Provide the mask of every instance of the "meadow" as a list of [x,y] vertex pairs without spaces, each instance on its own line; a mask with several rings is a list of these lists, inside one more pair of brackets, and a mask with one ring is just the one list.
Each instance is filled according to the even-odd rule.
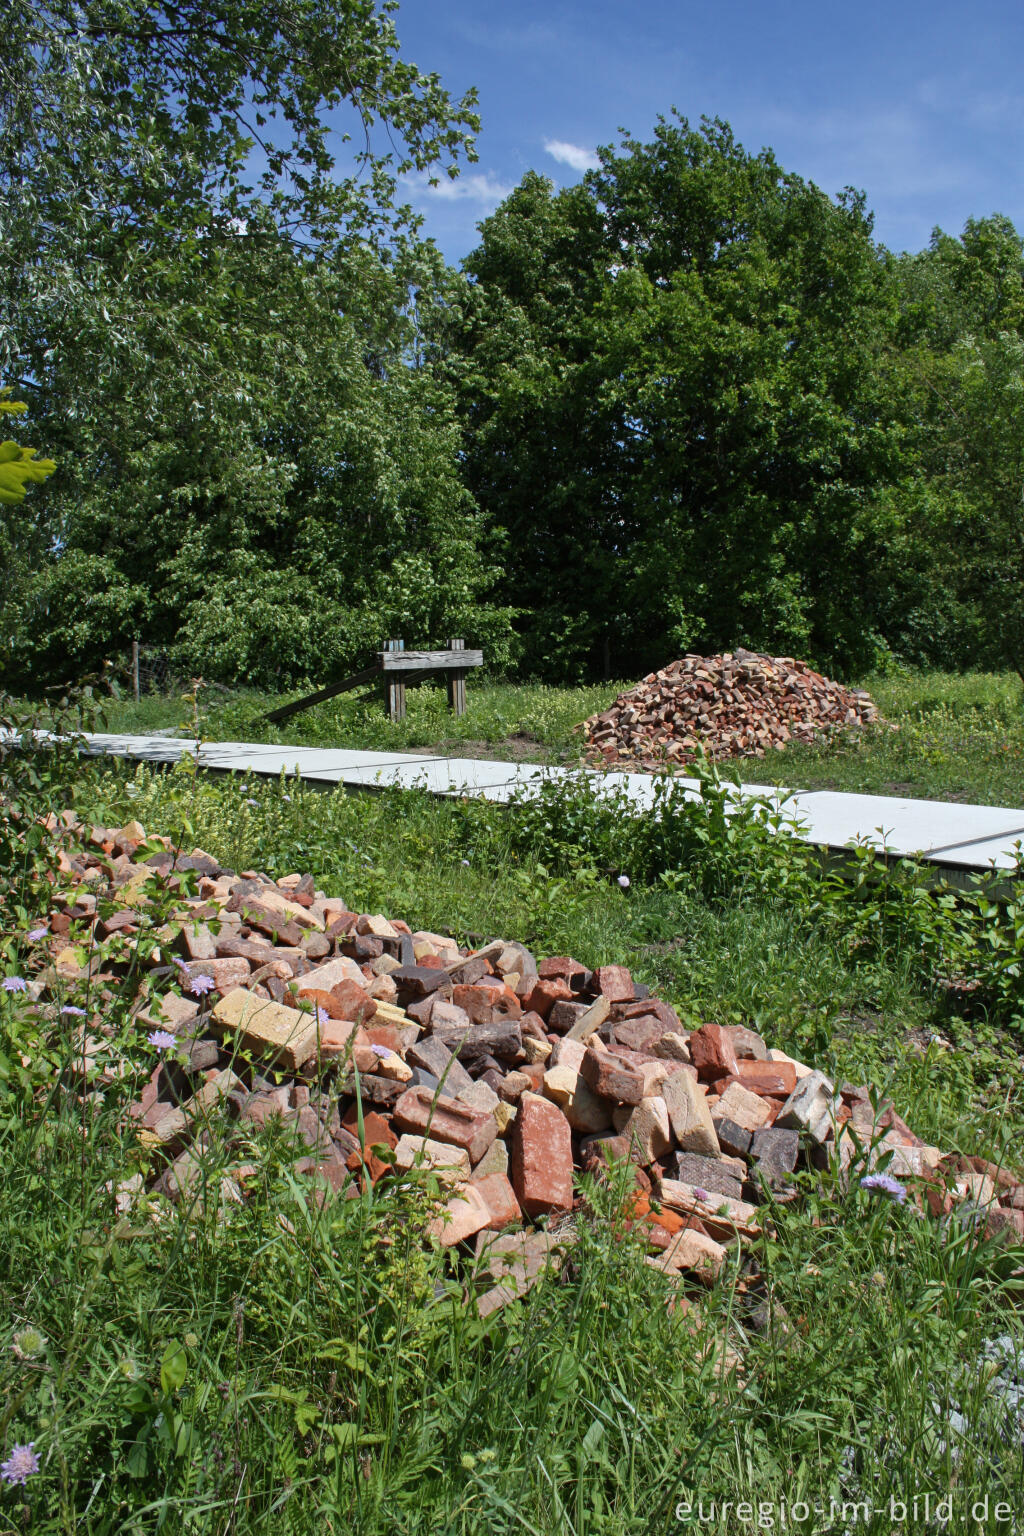
[[[1024,688],[1015,673],[946,673],[934,671],[868,676],[859,681],[877,702],[884,722],[860,732],[844,733],[814,745],[792,744],[761,759],[739,759],[733,765],[743,782],[1015,806],[1024,804]],[[206,738],[260,741],[570,764],[579,761],[583,739],[575,728],[587,717],[606,708],[629,683],[620,681],[586,687],[563,687],[470,680],[467,714],[456,718],[448,711],[443,688],[427,685],[409,687],[407,719],[391,723],[377,691],[345,695],[297,715],[275,728],[262,717],[296,694],[280,695],[206,688],[200,692],[200,725]],[[110,730],[192,730],[192,708],[177,694],[144,694],[138,704],[122,695],[105,706]]]
[[[86,1110],[59,1086],[72,1052],[62,1036],[35,1059],[20,994],[0,994],[0,1302],[2,1446],[33,1444],[40,1471],[0,1492],[0,1530],[81,1533],[217,1532],[514,1533],[638,1536],[689,1529],[891,1532],[890,1502],[921,1501],[899,1530],[934,1532],[937,1500],[952,1499],[953,1529],[1006,1531],[1000,1503],[1019,1514],[1024,1457],[1008,1359],[1023,1350],[1021,1255],[983,1240],[969,1213],[938,1223],[827,1173],[801,1175],[801,1201],[766,1211],[765,1236],[711,1288],[673,1292],[617,1218],[622,1191],[587,1184],[577,1243],[560,1276],[481,1324],[446,1258],[421,1239],[430,1191],[386,1181],[356,1200],[318,1204],[290,1169],[301,1148],[274,1133],[253,1138],[254,1194],[234,1211],[144,1204],[130,1220],[114,1211],[109,1185],[138,1154],[123,1126],[123,1106],[151,1066],[127,1020],[127,998],[115,996],[105,1015],[124,1051],[125,1083]],[[3,761],[2,955],[6,975],[32,971],[27,931],[45,914],[53,874],[47,839],[15,818],[65,806],[108,826],[135,819],[243,870],[306,871],[356,909],[387,912],[468,940],[499,934],[587,963],[621,961],[670,1000],[687,1023],[749,1023],[774,1044],[846,1080],[874,1082],[922,1137],[946,1148],[1020,1165],[1024,923],[1006,903],[927,889],[913,870],[862,861],[840,872],[745,821],[727,829],[711,783],[702,813],[668,812],[657,829],[596,808],[575,784],[512,810],[396,792],[364,797],[313,791],[292,780],[253,783],[83,761],[67,756]],[[547,691],[525,692],[521,712],[557,751],[559,724]],[[511,693],[483,691],[496,729],[512,721]],[[988,1495],[989,1516],[971,1525],[968,1508]]]

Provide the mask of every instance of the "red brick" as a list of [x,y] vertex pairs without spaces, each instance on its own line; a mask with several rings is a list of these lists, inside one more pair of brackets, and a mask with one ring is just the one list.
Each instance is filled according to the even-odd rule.
[[441,1095],[434,1097],[429,1089],[418,1086],[409,1089],[396,1101],[393,1114],[395,1124],[400,1129],[463,1148],[468,1152],[472,1163],[479,1161],[497,1136],[497,1125],[493,1115],[476,1111],[451,1098]]
[[561,1000],[571,1001],[575,1000],[573,992],[567,982],[560,978],[538,980],[524,1000],[524,1008],[540,1016],[541,1020],[546,1020],[555,1002]]
[[[298,996],[300,1000],[307,999],[320,1008],[333,1020],[345,1020],[347,1016],[341,1005],[331,992],[316,988],[300,989]],[[269,950],[269,958],[273,959],[273,951]]]
[[[344,1166],[354,1173],[364,1164],[372,1182],[376,1183],[390,1169],[390,1165],[379,1158],[370,1149],[376,1145],[387,1145],[393,1149],[398,1143],[386,1119],[374,1112],[363,1112],[364,1133],[363,1147],[349,1155]],[[359,1132],[356,1108],[354,1104],[342,1121],[342,1127],[358,1139]]]
[[641,1075],[610,1054],[590,1048],[585,1052],[579,1071],[587,1085],[596,1094],[621,1104],[637,1105],[644,1096],[644,1081]]
[[464,1185],[448,1201],[444,1210],[430,1222],[428,1234],[443,1247],[451,1247],[489,1227],[491,1213],[480,1189],[473,1185]]
[[[385,1118],[373,1111],[364,1111],[363,1116],[364,1143],[367,1148],[377,1144],[385,1144],[393,1149],[397,1144],[397,1138]],[[358,1139],[359,1133],[357,1109],[354,1104],[342,1119],[342,1126]]]
[[669,1005],[654,997],[633,1002],[616,1004],[615,1017],[622,1020],[648,1016],[656,1018],[663,1024],[666,1031],[677,1032],[682,1028],[678,1015]]
[[474,1024],[492,1024],[506,1019],[519,1020],[522,1014],[522,1007],[515,993],[503,983],[481,983],[471,985],[455,985],[452,1000],[454,1005],[464,1010]]
[[560,978],[567,981],[572,975],[585,974],[586,969],[580,962],[566,956],[548,958],[540,962],[538,969],[538,975],[541,980]]
[[320,1052],[323,1057],[343,1056],[349,1053],[351,1037],[357,1032],[357,1026],[349,1021],[332,1018],[325,1024],[319,1026],[319,1044]]
[[1024,1211],[1014,1209],[1010,1207],[996,1206],[988,1211],[986,1219],[986,1236],[993,1238],[1004,1238],[1013,1242],[1024,1241]]
[[404,1053],[404,1042],[401,1030],[394,1025],[384,1024],[376,1024],[363,1027],[366,1039],[370,1045],[376,1044],[399,1055]]
[[710,1081],[723,1076],[738,1075],[738,1062],[731,1039],[721,1025],[708,1024],[690,1034],[688,1042],[692,1061],[701,1080]]
[[523,1015],[520,1021],[521,1034],[525,1036],[529,1035],[537,1039],[543,1039],[547,1038],[543,1020],[540,1015],[535,1012],[527,1011]]
[[214,980],[215,988],[219,995],[223,996],[246,982],[250,974],[250,966],[248,961],[239,957],[217,958],[179,962],[178,969],[183,991],[188,991],[188,984],[185,980],[184,972],[192,979],[202,976],[209,976]]
[[490,1219],[487,1224],[488,1230],[499,1230],[511,1224],[521,1222],[522,1212],[511,1183],[506,1175],[499,1173],[492,1173],[478,1179],[474,1178],[471,1182],[483,1198],[490,1213]]
[[797,1080],[795,1069],[789,1062],[766,1062],[745,1059],[738,1062],[736,1073],[720,1080],[715,1084],[716,1092],[723,1093],[730,1082],[737,1081],[742,1086],[759,1095],[784,1100],[794,1091]]
[[541,1062],[534,1063],[525,1062],[517,1065],[516,1071],[530,1080],[532,1090],[539,1094],[543,1092],[543,1085],[546,1068],[545,1063]]
[[522,1210],[531,1216],[571,1211],[573,1199],[572,1173],[573,1163],[571,1132],[568,1122],[556,1105],[534,1094],[524,1094],[520,1100],[518,1112],[509,1134],[511,1180]]
[[331,994],[342,1011],[339,1016],[352,1022],[366,1025],[377,1013],[377,1004],[357,982],[349,980],[343,980],[331,988]]
[[652,1015],[643,1015],[614,1023],[611,1031],[613,1040],[625,1048],[636,1051],[645,1051],[658,1042],[665,1035],[666,1031],[661,1020]]
[[613,1003],[620,1002],[631,1002],[634,997],[634,983],[630,972],[625,966],[615,965],[607,965],[596,968],[593,974],[595,990]]

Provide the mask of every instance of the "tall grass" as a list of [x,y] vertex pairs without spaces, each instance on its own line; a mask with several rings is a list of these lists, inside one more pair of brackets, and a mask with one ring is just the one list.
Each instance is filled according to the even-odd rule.
[[[591,1184],[561,1271],[484,1324],[475,1314],[473,1260],[432,1251],[421,1238],[434,1193],[419,1181],[383,1182],[356,1200],[323,1200],[292,1166],[308,1150],[280,1129],[243,1139],[211,1137],[193,1199],[175,1206],[153,1197],[118,1210],[113,1186],[139,1164],[122,1109],[147,1068],[122,1030],[124,998],[106,1012],[128,1075],[86,1108],[59,1088],[60,1069],[8,1080],[0,1101],[0,1452],[34,1441],[41,1472],[0,1492],[0,1530],[123,1536],[154,1532],[521,1533],[651,1536],[693,1527],[727,1533],[783,1528],[809,1531],[937,1531],[912,1500],[954,1499],[953,1529],[1009,1530],[994,1518],[972,1527],[968,1504],[986,1496],[1021,1515],[1022,1435],[996,1374],[995,1348],[1022,1348],[1018,1260],[981,1241],[970,1220],[939,1223],[824,1174],[803,1175],[801,1203],[771,1210],[763,1238],[710,1289],[675,1287],[651,1267],[620,1217],[623,1189]],[[624,961],[692,1021],[742,1022],[840,1077],[875,1079],[916,1129],[942,1146],[1020,1160],[1019,1039],[995,1022],[955,1012],[924,979],[910,939],[866,946],[804,899],[802,884],[765,877],[751,856],[688,844],[674,867],[652,865],[624,891],[612,876],[606,823],[587,823],[575,802],[512,815],[397,793],[361,798],[318,793],[293,782],[247,784],[108,766],[82,770],[75,788],[80,812],[114,825],[133,816],[240,869],[305,870],[353,905],[470,937],[502,933],[588,962]],[[3,874],[6,968],[21,964],[21,935],[47,889],[43,848]],[[9,1010],[2,1045],[20,1038]],[[888,1500],[912,1507],[895,1525]]]

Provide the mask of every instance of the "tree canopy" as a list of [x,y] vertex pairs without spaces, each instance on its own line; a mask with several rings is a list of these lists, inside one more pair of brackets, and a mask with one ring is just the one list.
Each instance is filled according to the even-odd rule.
[[1024,664],[1023,242],[1005,217],[972,219],[959,238],[937,231],[928,250],[896,257],[877,243],[863,194],[830,195],[737,142],[726,122],[661,117],[648,143],[625,135],[577,185],[559,189],[532,170],[483,224],[461,273],[448,268],[401,201],[402,174],[454,175],[474,153],[475,98],[452,99],[438,78],[402,58],[390,3],[373,0],[220,0],[149,6],[138,0],[20,0],[0,60],[0,375],[29,402],[31,430],[61,465],[26,507],[0,497],[0,531],[8,578],[0,591],[0,666],[21,685],[85,669],[139,637],[211,676],[272,684],[346,670],[391,631],[429,642],[459,631],[486,646],[492,663],[551,678],[640,673],[686,650],[747,646],[798,653],[845,674],[896,659]]
[[481,245],[466,262],[471,284],[458,324],[449,324],[443,343],[465,423],[467,481],[489,518],[505,531],[507,588],[542,618],[527,637],[534,666],[593,669],[603,650],[614,668],[633,670],[690,647],[746,642],[860,662],[870,655],[875,617],[867,575],[881,532],[871,487],[889,469],[898,436],[879,386],[878,362],[897,318],[889,262],[874,244],[862,201],[851,194],[836,201],[779,167],[770,152],[749,155],[721,122],[694,129],[681,119],[660,121],[651,144],[627,139],[576,187],[560,192],[532,174],[481,228]]
[[[69,464],[31,522],[10,520],[5,531],[19,579],[7,585],[0,613],[4,660],[14,676],[91,663],[135,635],[174,647],[215,674],[259,679],[305,675],[339,663],[398,622],[465,628],[470,607],[501,652],[504,622],[480,600],[490,572],[477,556],[478,512],[458,478],[452,409],[443,389],[414,364],[417,293],[440,280],[441,264],[397,199],[398,177],[409,169],[451,174],[472,150],[473,98],[454,103],[437,78],[402,60],[388,5],[368,0],[233,0],[153,6],[134,0],[41,4],[19,5],[0,67],[0,186],[4,370],[30,397],[33,422]],[[360,142],[332,149],[331,114],[345,108]]]

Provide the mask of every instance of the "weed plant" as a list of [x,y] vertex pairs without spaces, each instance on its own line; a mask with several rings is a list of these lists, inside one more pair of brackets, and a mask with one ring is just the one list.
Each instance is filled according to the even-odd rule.
[[[1001,1502],[1021,1518],[1022,1428],[1005,1386],[1020,1348],[1020,1256],[982,1241],[971,1220],[937,1222],[828,1174],[804,1175],[801,1203],[772,1210],[764,1238],[709,1291],[673,1289],[618,1221],[623,1189],[584,1182],[587,1207],[560,1274],[482,1324],[449,1257],[421,1241],[436,1190],[415,1180],[383,1182],[356,1200],[319,1200],[292,1169],[304,1149],[273,1130],[238,1148],[210,1138],[193,1198],[177,1206],[144,1197],[118,1208],[114,1185],[143,1164],[123,1111],[154,1063],[126,1014],[126,986],[105,1011],[112,1084],[91,1101],[66,1092],[79,1058],[74,1014],[41,1019],[26,992],[0,992],[0,1137],[0,1453],[32,1444],[40,1470],[0,1491],[0,1530],[116,1536],[155,1532],[564,1533],[610,1536],[706,1531],[937,1532],[936,1503],[951,1499],[952,1529],[998,1531]],[[1019,948],[1017,916],[995,893],[938,893],[867,855],[838,871],[764,823],[764,808],[729,822],[715,781],[687,812],[666,785],[658,812],[640,822],[572,783],[509,810],[397,792],[355,798],[284,780],[253,783],[83,763],[52,765],[8,807],[0,948],[6,976],[33,975],[32,932],[49,905],[56,834],[14,818],[74,802],[80,814],[114,825],[133,817],[238,869],[305,870],[356,908],[387,911],[467,939],[500,933],[592,963],[621,960],[675,1004],[688,1022],[741,1022],[841,1077],[874,1080],[918,1131],[941,1146],[1021,1162],[1019,999],[1013,969]],[[244,1202],[228,1196],[239,1160],[252,1166]],[[988,1497],[989,1517],[972,1525],[970,1506]],[[909,1509],[895,1527],[889,1499]]]

